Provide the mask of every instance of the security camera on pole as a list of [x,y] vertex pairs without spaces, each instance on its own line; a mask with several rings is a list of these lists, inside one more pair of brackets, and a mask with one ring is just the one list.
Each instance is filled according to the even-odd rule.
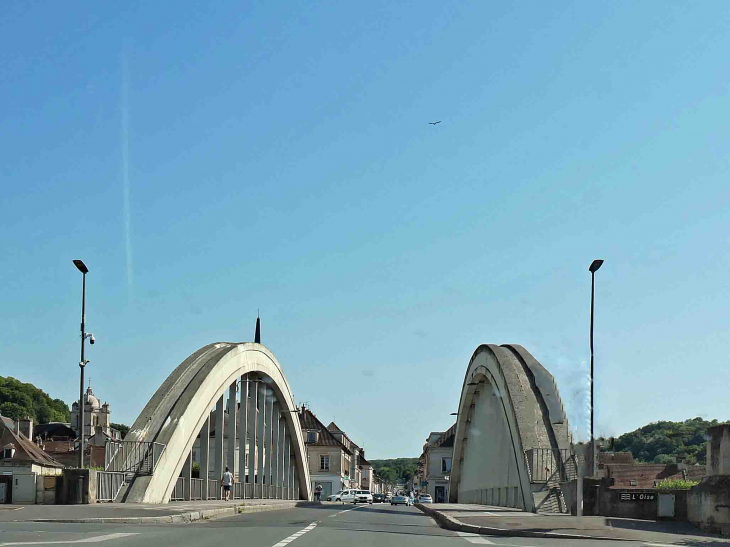
[[82,314],[80,327],[81,333],[81,356],[79,364],[80,370],[79,423],[79,468],[83,470],[84,464],[84,425],[85,418],[84,413],[85,407],[83,399],[84,397],[84,371],[86,365],[89,361],[84,358],[85,342],[88,338],[91,345],[95,344],[95,338],[93,334],[85,332],[85,277],[89,270],[82,260],[77,259],[73,261],[78,270],[82,273]]

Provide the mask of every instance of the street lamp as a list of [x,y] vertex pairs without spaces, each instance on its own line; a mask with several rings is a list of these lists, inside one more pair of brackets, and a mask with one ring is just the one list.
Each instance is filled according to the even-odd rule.
[[89,270],[82,260],[75,259],[73,263],[82,274],[82,314],[80,327],[81,333],[81,358],[79,363],[80,371],[80,385],[79,408],[79,436],[80,440],[79,447],[79,468],[83,470],[84,464],[84,404],[83,400],[84,390],[84,370],[87,362],[84,357],[85,341],[87,337],[85,330],[85,277]]
[[603,260],[597,259],[592,262],[589,268],[591,275],[591,297],[590,320],[590,410],[590,432],[592,460],[591,471],[591,476],[595,476],[597,471],[595,442],[594,431],[594,355],[593,336],[594,314],[594,285],[595,273],[603,264]]

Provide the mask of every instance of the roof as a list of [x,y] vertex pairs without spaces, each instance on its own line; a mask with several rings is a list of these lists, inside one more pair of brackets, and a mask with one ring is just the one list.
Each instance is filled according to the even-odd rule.
[[352,453],[344,444],[337,440],[330,430],[320,421],[317,418],[309,409],[303,407],[298,414],[302,430],[312,430],[320,433],[316,442],[307,442],[304,444],[311,446],[335,446],[342,449],[348,454],[352,455]]
[[342,434],[344,438],[346,438],[351,444],[355,445],[355,444],[347,435],[343,430],[336,425],[334,421],[332,421],[327,427],[327,428],[330,432]]
[[[0,446],[13,445],[16,451],[12,459],[15,461],[30,461],[40,465],[54,467],[65,467],[61,463],[55,460],[21,433],[16,433],[12,428],[4,427],[0,440]],[[5,425],[5,419],[2,424]]]
[[45,439],[56,437],[61,437],[76,438],[76,433],[68,424],[60,422],[51,422],[49,423],[36,425],[33,429],[33,435],[35,438],[39,436]]
[[440,437],[434,442],[433,448],[440,447],[453,447],[454,443],[456,427],[456,423],[454,423],[446,432],[442,433]]
[[367,460],[360,454],[358,454],[358,465],[361,466],[368,466],[372,467],[372,464]]

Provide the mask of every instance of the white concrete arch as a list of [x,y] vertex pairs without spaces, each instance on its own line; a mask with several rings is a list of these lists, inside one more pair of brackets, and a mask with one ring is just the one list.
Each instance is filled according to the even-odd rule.
[[[151,441],[164,444],[165,448],[151,476],[136,477],[122,501],[145,503],[167,503],[199,433],[210,416],[210,410],[217,404],[222,409],[222,398],[233,390],[242,377],[264,379],[276,402],[274,408],[279,410],[289,439],[298,481],[300,499],[311,500],[310,483],[304,441],[291,389],[275,356],[264,345],[253,343],[215,343],[204,347],[194,353],[173,371],[152,397],[133,425],[125,441]],[[282,442],[276,453],[284,454]],[[273,434],[277,440],[279,433],[278,427]],[[267,406],[266,412],[271,412],[271,406]]]
[[470,360],[464,380],[458,408],[449,496],[450,502],[477,503],[516,507],[529,511],[536,511],[535,488],[526,454],[539,450],[547,451],[548,457],[570,447],[567,420],[552,376],[523,348],[517,345],[499,346],[490,344],[479,346]]

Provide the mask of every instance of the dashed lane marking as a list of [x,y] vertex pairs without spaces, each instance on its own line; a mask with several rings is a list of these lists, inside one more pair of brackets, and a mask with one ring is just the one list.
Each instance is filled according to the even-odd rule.
[[273,547],[284,547],[295,540],[313,529],[317,526],[317,522],[312,522],[309,526],[295,533],[273,545]]

